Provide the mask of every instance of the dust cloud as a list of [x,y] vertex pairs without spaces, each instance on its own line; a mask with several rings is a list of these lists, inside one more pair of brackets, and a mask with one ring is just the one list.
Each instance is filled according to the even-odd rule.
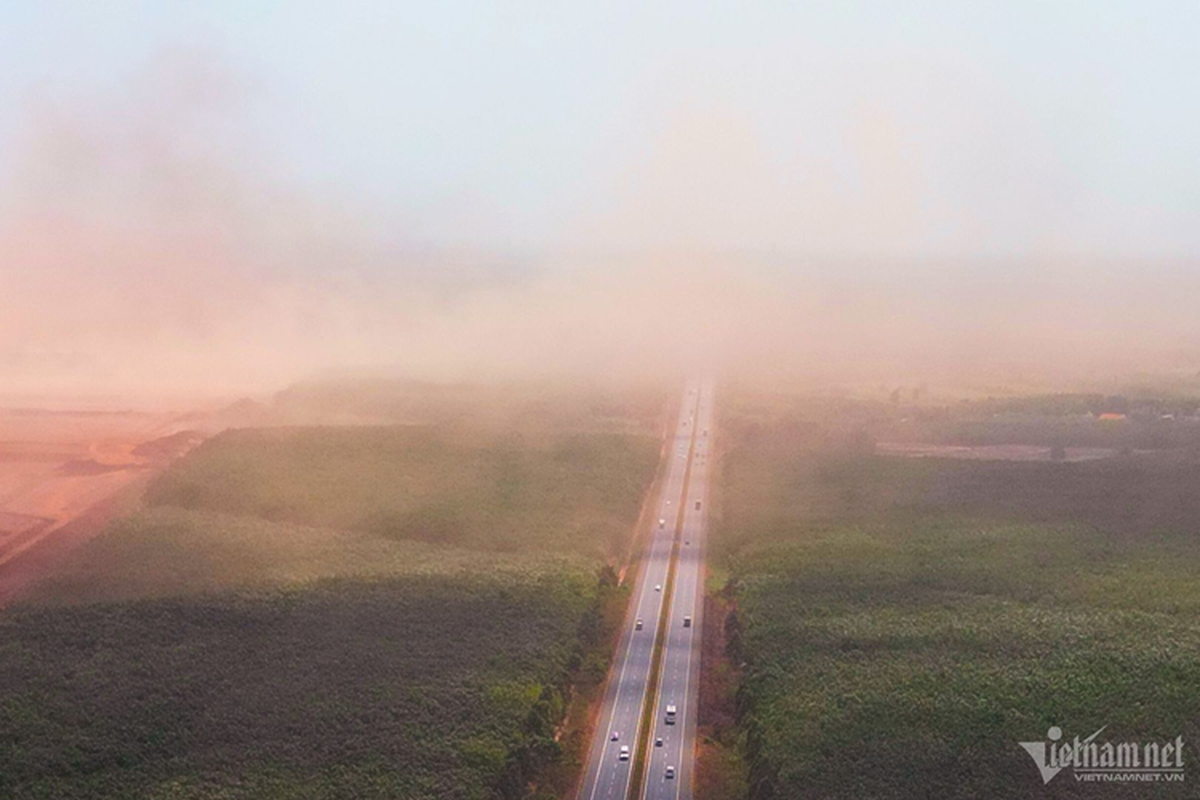
[[[912,253],[921,225],[917,176],[887,117],[867,112],[848,144],[864,174],[861,203],[836,193],[815,149],[808,165],[773,163],[740,117],[719,107],[683,104],[630,156],[608,161],[555,239],[526,251],[429,245],[402,213],[368,206],[346,186],[326,195],[289,179],[289,164],[245,125],[263,89],[203,54],[173,52],[162,56],[117,92],[32,93],[23,113],[21,145],[0,162],[0,394],[10,397],[68,394],[122,397],[224,396],[273,389],[318,374],[392,374],[439,380],[564,376],[615,378],[673,377],[696,369],[842,380],[1079,380],[1098,370],[1197,370],[1200,323],[1192,305],[1200,280],[1195,262],[1056,255],[1052,249],[996,258],[971,253],[968,234],[959,256]],[[792,247],[797,231],[812,247]]]

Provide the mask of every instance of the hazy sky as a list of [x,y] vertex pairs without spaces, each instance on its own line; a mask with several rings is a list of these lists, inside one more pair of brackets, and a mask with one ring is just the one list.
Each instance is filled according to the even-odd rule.
[[494,247],[719,247],[801,253],[932,255],[1121,254],[1195,256],[1200,243],[1200,3],[1095,0],[1014,2],[545,3],[247,2],[0,0],[0,155],[18,153],[29,115],[82,104],[93,117],[121,117],[129,86],[183,61],[218,77],[220,110],[202,128],[277,180],[367,215],[404,242]]
[[1200,2],[1111,2],[637,3],[361,3],[0,0],[0,392],[266,392],[320,370],[379,370],[455,379],[518,373],[657,374],[684,366],[757,365],[765,373],[886,375],[1043,373],[1061,384],[1067,371],[1166,368],[1196,373],[1200,356]]

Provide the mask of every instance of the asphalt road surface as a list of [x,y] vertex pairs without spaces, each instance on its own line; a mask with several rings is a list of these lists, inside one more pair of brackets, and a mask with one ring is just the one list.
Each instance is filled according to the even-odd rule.
[[[650,674],[664,603],[670,603],[661,682],[663,692],[671,695],[678,708],[678,724],[666,726],[661,712],[667,703],[660,697],[653,722],[646,787],[650,797],[690,797],[698,684],[703,521],[707,503],[707,443],[712,417],[712,383],[693,380],[685,386],[680,414],[668,454],[670,460],[634,593],[634,602],[617,650],[578,796],[582,800],[623,800],[629,797],[643,711],[649,692]],[[682,555],[672,597],[667,597],[667,575],[677,549]],[[692,476],[685,487],[689,454],[694,442],[698,456],[692,459]],[[677,778],[665,779],[666,758],[672,758]],[[655,749],[653,736],[663,736],[665,746]],[[692,627],[682,628],[684,615],[693,617]],[[621,747],[629,747],[629,759],[621,759]],[[685,503],[682,526],[678,525],[681,505]],[[659,786],[669,782],[670,794]]]
[[[694,759],[699,698],[700,647],[702,631],[705,525],[708,504],[710,436],[713,413],[712,385],[706,382],[701,387],[696,419],[697,432],[685,500],[685,515],[678,542],[676,573],[669,609],[659,686],[648,744],[649,748],[643,795],[648,800],[676,800],[693,797]],[[674,724],[666,724],[666,710],[672,704],[676,709]],[[667,767],[674,767],[674,777],[667,778]]]

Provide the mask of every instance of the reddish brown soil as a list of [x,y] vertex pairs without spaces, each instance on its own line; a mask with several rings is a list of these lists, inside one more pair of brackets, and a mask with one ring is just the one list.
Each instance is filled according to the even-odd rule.
[[136,504],[151,474],[145,472],[121,491],[92,505],[86,512],[60,526],[14,557],[0,565],[0,608],[18,598],[22,592],[43,576],[50,574],[66,555],[83,543],[102,532],[110,521],[131,509]]
[[15,596],[19,590],[50,569],[60,555],[98,532],[129,497],[138,495],[150,475],[197,444],[202,437],[183,428],[186,423],[175,413],[82,410],[76,411],[0,408],[0,604]]

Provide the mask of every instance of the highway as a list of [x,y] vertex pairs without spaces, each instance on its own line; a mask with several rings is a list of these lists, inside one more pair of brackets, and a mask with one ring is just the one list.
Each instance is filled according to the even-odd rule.
[[[711,383],[705,382],[701,387],[696,419],[697,430],[686,494],[685,515],[678,543],[675,579],[669,609],[655,713],[652,719],[643,797],[647,800],[676,800],[693,797],[694,759],[699,698],[700,647],[703,620],[705,529],[708,501],[711,432],[713,420],[713,393]],[[676,707],[674,724],[666,724],[667,706]],[[667,767],[674,767],[674,778],[666,777]]]
[[[623,800],[629,797],[655,648],[664,604],[670,601],[665,656],[670,657],[673,673],[662,672],[663,690],[679,695],[679,721],[664,738],[663,754],[668,736],[679,778],[671,781],[676,794],[651,796],[690,797],[691,762],[694,749],[699,633],[698,621],[689,629],[681,629],[683,614],[698,620],[701,562],[700,537],[707,481],[687,481],[689,456],[693,443],[707,451],[705,429],[711,428],[712,384],[691,380],[684,389],[680,413],[668,452],[669,461],[633,594],[634,599],[617,650],[577,797],[581,800]],[[691,554],[680,561],[682,567],[676,585],[685,589],[668,598],[668,572],[678,544]],[[694,649],[694,653],[681,670],[676,662]],[[702,459],[692,459],[693,475],[707,476],[707,471],[694,472]],[[652,729],[664,727],[657,709]],[[629,747],[629,760],[621,759],[621,747]],[[699,495],[684,484],[703,487]],[[701,500],[701,511],[696,510],[693,495]],[[681,503],[687,504],[679,526]],[[693,536],[691,545],[683,546],[682,541]]]

